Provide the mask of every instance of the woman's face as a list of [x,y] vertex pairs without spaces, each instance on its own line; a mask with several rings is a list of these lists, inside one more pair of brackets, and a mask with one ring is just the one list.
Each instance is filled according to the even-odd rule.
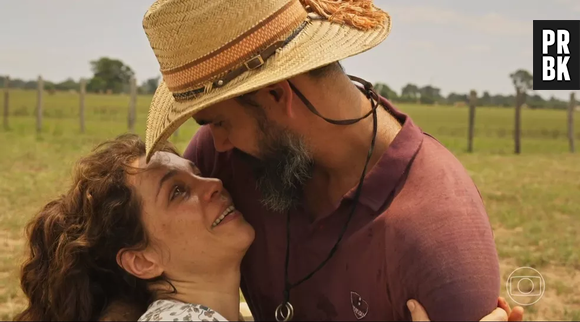
[[217,267],[227,268],[234,265],[238,265],[254,237],[254,230],[244,219],[241,213],[234,209],[231,198],[218,179],[201,177],[199,171],[193,163],[176,155],[165,152],[157,152],[146,166],[144,157],[137,161],[139,168],[147,168],[147,171],[130,176],[129,180],[142,199],[142,220],[150,240],[148,248],[150,258],[156,261],[168,278],[177,278],[195,273],[206,273],[215,271]]

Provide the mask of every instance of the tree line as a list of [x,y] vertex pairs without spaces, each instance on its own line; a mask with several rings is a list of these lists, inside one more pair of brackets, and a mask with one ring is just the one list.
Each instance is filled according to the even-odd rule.
[[[564,109],[568,108],[569,102],[558,99],[553,96],[548,99],[545,99],[536,93],[527,93],[532,90],[532,83],[533,77],[531,73],[521,69],[509,75],[515,88],[515,93],[511,95],[505,95],[497,94],[493,95],[486,91],[476,97],[476,106],[495,106],[512,108],[516,106],[525,104],[528,108],[547,109]],[[468,105],[470,101],[470,93],[461,93],[451,92],[447,96],[443,96],[439,88],[429,85],[420,87],[415,84],[410,83],[404,86],[399,93],[397,92],[384,83],[380,82],[374,84],[376,90],[380,95],[385,97],[394,102],[407,103],[415,103],[429,105],[439,104],[444,105]]]
[[[92,93],[129,93],[130,81],[135,75],[134,71],[126,64],[119,60],[106,57],[102,57],[97,60],[89,62],[94,76],[87,81],[86,91]],[[431,85],[421,87],[412,83],[407,84],[398,92],[382,82],[378,82],[374,85],[378,93],[394,102],[407,103],[415,103],[429,105],[439,104],[444,105],[468,105],[470,100],[470,93],[461,93],[451,92],[447,96],[443,96],[440,89]],[[476,105],[483,106],[515,107],[518,103],[517,92],[512,95],[491,94],[486,91],[477,96]],[[567,109],[568,102],[552,97],[546,99],[533,92],[525,96],[525,104],[530,108]],[[43,81],[46,91],[79,91],[79,81],[70,78],[60,83],[48,81]],[[138,94],[153,94],[158,86],[161,77],[149,78],[138,86]],[[32,80],[10,79],[10,88],[37,89],[37,80]],[[528,71],[520,70],[509,75],[513,82],[515,77],[525,82],[531,81],[532,76]],[[4,76],[0,76],[0,86],[4,86]],[[528,86],[524,93],[532,89]]]
[[[93,76],[87,80],[86,91],[90,93],[110,93],[114,94],[123,93],[128,93],[130,89],[130,81],[135,75],[134,71],[127,65],[119,60],[106,57],[103,57],[90,63]],[[79,81],[69,78],[62,82],[53,82],[46,80],[43,81],[45,90],[50,92],[59,91],[78,91],[80,87]],[[36,80],[24,80],[16,78],[10,78],[10,88],[37,90],[38,84]],[[138,94],[153,94],[158,86],[161,77],[151,78],[143,82],[138,88]],[[6,76],[0,76],[0,87],[4,86]]]

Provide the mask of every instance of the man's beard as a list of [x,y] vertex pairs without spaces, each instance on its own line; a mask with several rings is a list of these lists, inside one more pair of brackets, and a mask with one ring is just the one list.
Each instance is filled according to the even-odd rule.
[[303,138],[298,135],[271,123],[261,126],[261,136],[258,143],[259,153],[259,159],[254,158],[236,149],[235,153],[247,160],[252,167],[256,180],[258,189],[262,195],[262,204],[270,210],[282,213],[294,208],[301,203],[303,190],[303,186],[307,180],[311,178],[314,164],[313,159]]

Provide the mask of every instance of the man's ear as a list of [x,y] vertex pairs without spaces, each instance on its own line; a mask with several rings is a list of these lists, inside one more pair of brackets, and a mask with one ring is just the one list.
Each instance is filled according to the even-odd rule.
[[[287,80],[285,80],[280,82],[270,85],[264,88],[267,92],[270,100],[273,100],[275,105],[282,107],[282,111],[287,117],[291,118],[295,116],[295,113],[293,109],[292,100],[293,99],[292,90]],[[271,106],[269,104],[265,106]]]
[[146,280],[158,277],[163,273],[163,268],[158,261],[156,257],[144,250],[121,249],[118,253],[116,258],[118,265],[130,274],[138,278]]

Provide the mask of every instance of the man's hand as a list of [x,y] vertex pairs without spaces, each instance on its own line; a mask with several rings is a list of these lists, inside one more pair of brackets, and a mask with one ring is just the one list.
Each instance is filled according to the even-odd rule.
[[[498,300],[498,307],[488,315],[482,318],[480,321],[522,321],[523,317],[524,309],[520,306],[516,306],[512,311],[509,305],[501,296]],[[411,313],[412,321],[430,321],[426,311],[417,301],[413,300],[408,300],[407,305]]]
[[508,321],[522,321],[523,319],[524,310],[522,306],[517,306],[512,310],[507,302],[503,297],[499,297],[498,302],[499,308],[503,309],[506,312],[508,316]]

